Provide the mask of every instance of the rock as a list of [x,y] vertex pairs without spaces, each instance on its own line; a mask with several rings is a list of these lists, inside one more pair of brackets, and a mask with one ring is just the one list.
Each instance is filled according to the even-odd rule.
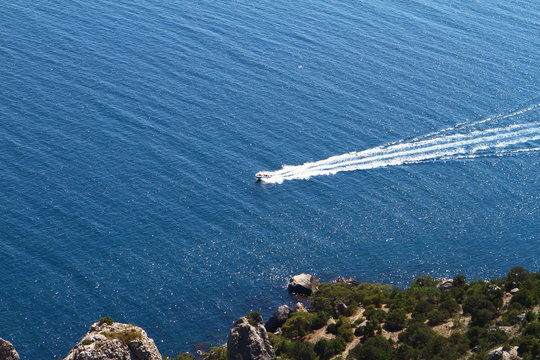
[[267,332],[260,318],[246,317],[242,317],[236,321],[230,331],[227,343],[228,360],[270,360],[275,358],[274,350],[268,338]]
[[511,335],[513,331],[513,327],[509,326],[496,326],[489,329],[491,331],[502,331],[509,335]]
[[526,319],[526,312],[523,312],[519,314],[516,317],[517,321],[522,322]]
[[87,334],[75,345],[64,360],[162,360],[162,357],[155,345],[153,340],[147,336],[146,332],[141,328],[133,325],[120,323],[106,324],[108,323],[94,323]]
[[282,305],[277,308],[274,313],[272,317],[265,323],[265,327],[268,332],[274,332],[283,325],[290,316],[294,311],[293,309],[286,305]]
[[506,360],[517,359],[518,357],[518,348],[519,347],[515,346],[508,349],[506,349],[502,347],[497,348],[493,350],[488,353],[488,360]]
[[308,312],[308,311],[305,307],[303,303],[299,302],[295,305],[296,311],[297,312]]
[[514,288],[510,290],[511,295],[512,294],[515,294],[519,292],[519,288]]
[[356,286],[360,284],[358,281],[351,277],[352,278],[345,278],[341,276],[339,276],[332,282],[335,283],[341,283],[345,284],[348,288],[351,288]]
[[454,280],[449,278],[445,278],[441,279],[438,279],[438,284],[436,285],[439,290],[444,291],[448,290],[454,287]]
[[1,338],[0,339],[0,360],[19,360],[19,356],[13,345],[8,341]]
[[315,278],[310,274],[301,273],[303,274],[296,275],[291,278],[288,285],[288,290],[294,294],[305,295],[310,295],[315,292],[318,288],[319,284],[319,279]]
[[492,284],[491,284],[488,289],[488,293],[492,293],[497,292],[502,290],[499,286]]

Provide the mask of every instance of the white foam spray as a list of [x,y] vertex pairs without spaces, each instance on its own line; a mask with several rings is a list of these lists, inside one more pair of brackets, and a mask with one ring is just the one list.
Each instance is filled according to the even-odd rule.
[[340,172],[436,161],[445,161],[494,156],[505,156],[528,152],[539,152],[540,148],[534,142],[540,140],[540,122],[529,122],[523,121],[508,123],[509,120],[513,120],[526,113],[540,109],[540,103],[523,109],[490,117],[474,122],[463,122],[447,128],[410,139],[402,139],[384,145],[361,151],[348,153],[313,162],[309,162],[299,165],[285,165],[279,170],[268,172],[271,176],[262,180],[268,183],[281,183],[286,180],[303,179],[308,179],[313,176],[326,175],[332,175]]

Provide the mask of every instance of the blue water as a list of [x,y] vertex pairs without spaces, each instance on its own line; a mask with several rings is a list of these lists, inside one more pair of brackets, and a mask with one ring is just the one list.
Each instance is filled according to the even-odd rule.
[[[341,173],[275,184],[254,183],[253,173],[326,158],[432,132],[465,121],[475,121],[540,103],[540,3],[524,1],[370,1],[366,2],[280,1],[49,1],[13,0],[0,5],[0,280],[0,336],[13,342],[24,359],[63,358],[96,319],[105,316],[144,327],[165,355],[192,350],[198,342],[223,343],[232,320],[254,308],[268,316],[274,307],[290,300],[284,288],[290,274],[310,271],[325,280],[342,275],[403,286],[419,275],[447,276],[460,273],[475,279],[502,276],[514,264],[539,272],[540,240],[540,154],[534,153],[410,164]],[[523,123],[540,121],[540,111],[532,111],[512,121]]]

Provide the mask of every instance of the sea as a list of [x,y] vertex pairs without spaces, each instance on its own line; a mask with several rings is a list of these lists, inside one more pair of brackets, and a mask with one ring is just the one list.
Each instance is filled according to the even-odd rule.
[[[0,337],[11,341],[24,359],[61,359],[95,321],[104,316],[143,327],[165,356],[225,343],[232,321],[254,309],[268,318],[279,304],[295,304],[285,288],[291,275],[307,272],[329,282],[338,275],[404,287],[419,276],[450,277],[463,273],[469,280],[503,277],[513,265],[540,272],[540,3],[535,1],[469,0],[273,1],[141,0],[52,1],[12,0],[0,4]],[[255,173],[267,170],[269,177],[256,182]]]

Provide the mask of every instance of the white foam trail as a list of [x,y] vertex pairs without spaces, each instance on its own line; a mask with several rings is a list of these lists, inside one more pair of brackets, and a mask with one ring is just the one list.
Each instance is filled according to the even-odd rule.
[[461,123],[445,129],[408,140],[402,140],[358,152],[353,152],[295,166],[285,165],[279,170],[270,173],[271,177],[263,180],[269,183],[280,183],[285,180],[304,179],[319,175],[330,175],[340,172],[426,162],[433,161],[467,159],[490,156],[501,156],[526,152],[540,152],[540,147],[513,149],[508,148],[517,145],[523,145],[530,142],[540,140],[540,122],[509,125],[479,130],[473,128],[467,133],[450,133],[460,131],[467,127],[481,125],[490,121],[506,119],[540,108],[540,103],[521,110],[504,115],[498,115],[472,123]]

